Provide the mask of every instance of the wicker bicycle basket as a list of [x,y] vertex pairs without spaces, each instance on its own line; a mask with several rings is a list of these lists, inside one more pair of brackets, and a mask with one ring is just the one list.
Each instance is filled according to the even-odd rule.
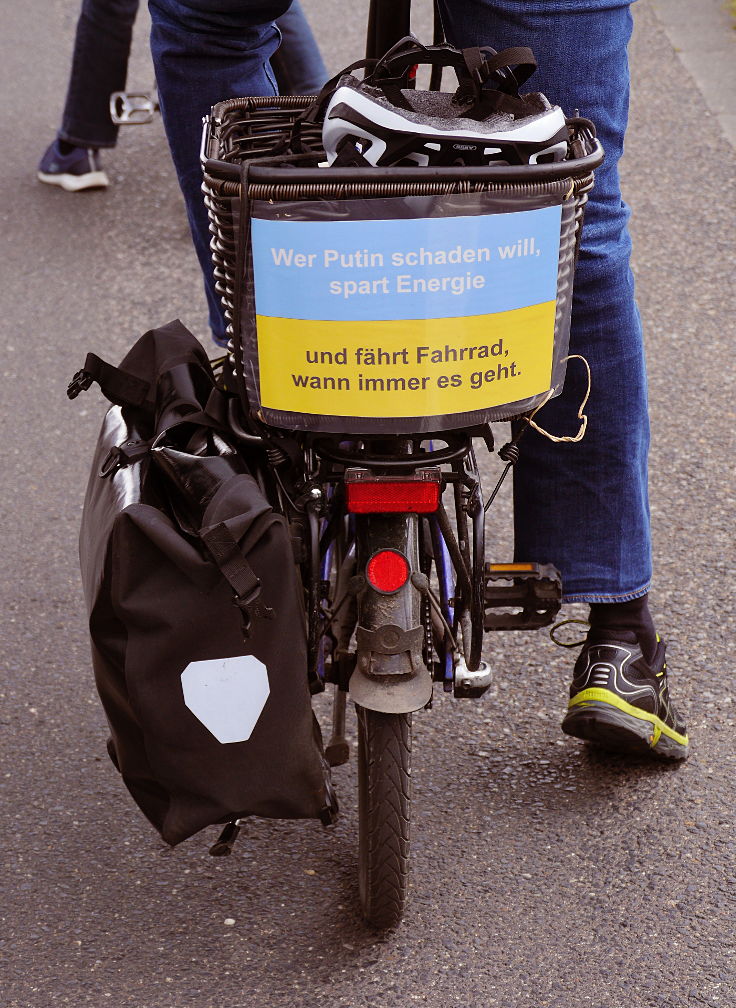
[[[570,120],[569,159],[560,163],[516,166],[424,168],[330,168],[322,165],[320,125],[302,126],[300,141],[312,151],[295,155],[288,147],[293,125],[313,99],[305,97],[231,99],[214,107],[203,132],[203,192],[209,217],[215,282],[224,309],[230,351],[246,410],[273,427],[341,433],[425,433],[496,421],[527,412],[562,385],[568,346],[573,277],[585,203],[604,153],[585,120]],[[555,243],[551,298],[547,303],[549,336],[544,365],[528,350],[526,372],[544,374],[534,387],[509,378],[508,349],[503,350],[503,327],[513,311],[497,317],[476,309],[473,290],[466,299],[448,293],[426,296],[427,307],[444,302],[440,318],[421,319],[416,296],[400,320],[382,310],[376,295],[352,299],[361,304],[354,319],[342,303],[337,313],[305,308],[299,300],[303,273],[281,270],[268,277],[256,238],[259,234],[290,233],[307,221],[298,234],[308,234],[319,266],[322,234],[333,243],[347,221],[358,226],[367,262],[385,264],[382,252],[370,252],[376,235],[394,234],[409,242],[413,233],[458,235],[481,225],[492,214],[507,225],[515,214],[552,206],[559,225],[559,247]],[[295,374],[295,360],[321,362],[323,375]],[[456,245],[451,254],[464,268],[477,253]],[[393,276],[374,278],[373,294],[388,292]],[[442,285],[437,277],[410,281],[434,292]],[[518,255],[539,253],[527,239],[518,239]],[[474,340],[467,336],[466,315],[473,315]],[[487,288],[485,279],[472,280],[467,268],[468,284]],[[483,328],[483,318],[493,319],[494,330]],[[422,256],[431,261],[433,253],[422,247]],[[334,279],[332,290],[348,290]],[[374,395],[363,394],[367,382]]]

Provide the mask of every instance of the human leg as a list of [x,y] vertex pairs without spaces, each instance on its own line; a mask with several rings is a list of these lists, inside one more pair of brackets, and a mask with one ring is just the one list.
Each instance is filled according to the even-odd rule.
[[[561,570],[565,601],[591,602],[591,631],[576,667],[565,731],[591,739],[609,716],[618,722],[601,730],[601,740],[620,748],[644,745],[679,759],[688,752],[685,731],[667,697],[663,646],[656,636],[645,600],[652,572],[647,477],[649,434],[646,377],[641,328],[629,263],[628,209],[621,198],[618,169],[628,117],[629,78],[627,48],[632,26],[629,0],[445,0],[442,14],[449,41],[461,46],[488,44],[499,50],[519,44],[532,47],[541,65],[527,87],[540,89],[570,116],[576,109],[594,121],[607,154],[588,205],[576,276],[569,350],[588,359],[592,375],[588,431],[580,444],[554,445],[532,430],[525,434],[514,478],[515,546],[517,558],[552,562]],[[546,406],[538,418],[548,431],[563,433],[577,429],[576,410],[586,391],[585,369],[572,361],[563,393]],[[638,713],[619,707],[621,677],[631,675],[637,683]],[[588,688],[606,691],[605,714],[589,704]]]
[[176,171],[185,201],[195,248],[204,274],[211,329],[216,342],[223,343],[225,339],[224,319],[212,276],[209,246],[208,220],[201,193],[201,167],[199,161],[202,120],[218,102],[234,96],[276,94],[276,86],[268,60],[279,43],[279,34],[273,23],[289,6],[288,0],[148,0],[152,23],[151,44],[162,115]]
[[[617,166],[627,121],[628,75],[626,48],[631,30],[629,4],[623,0],[581,0],[573,5],[560,0],[470,0],[447,4],[443,15],[450,40],[463,45],[484,41],[499,49],[514,45],[530,45],[541,66],[527,86],[541,89],[569,115],[577,108],[595,122],[606,153],[586,213],[582,247],[576,273],[570,352],[583,354],[591,365],[592,377],[588,433],[578,445],[554,445],[532,431],[524,436],[521,459],[514,473],[517,554],[553,562],[561,569],[566,601],[627,600],[646,593],[651,575],[647,482],[648,416],[642,336],[629,263],[628,209],[621,198]],[[547,404],[539,421],[554,433],[570,430],[587,382],[584,369],[570,362],[564,393]]]
[[140,0],[84,0],[77,26],[70,78],[61,125],[58,135],[62,141],[77,147],[97,149],[116,146],[118,127],[110,120],[109,101],[111,93],[125,88],[133,27]]
[[309,95],[318,93],[326,81],[328,76],[321,54],[299,0],[294,0],[290,8],[277,20],[276,24],[282,36],[282,44],[270,60],[280,95]]
[[56,138],[45,152],[38,167],[38,177],[41,181],[71,191],[107,187],[108,179],[101,166],[98,150],[103,147],[113,147],[117,139],[118,127],[112,123],[109,108],[110,93],[124,88],[131,43],[133,26],[138,7],[138,0],[83,0],[76,31],[72,64],[61,125]]

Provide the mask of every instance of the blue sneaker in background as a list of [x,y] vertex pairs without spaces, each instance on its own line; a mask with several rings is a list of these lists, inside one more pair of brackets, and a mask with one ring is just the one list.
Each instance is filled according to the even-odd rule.
[[98,150],[75,147],[67,155],[62,154],[58,146],[58,140],[55,140],[46,151],[39,165],[37,175],[38,179],[45,183],[59,186],[69,192],[73,192],[93,188],[106,188],[109,184],[108,177],[101,167]]

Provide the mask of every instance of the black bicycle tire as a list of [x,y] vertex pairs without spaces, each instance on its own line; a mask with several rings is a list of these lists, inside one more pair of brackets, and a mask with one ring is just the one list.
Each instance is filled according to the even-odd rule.
[[358,857],[359,893],[362,913],[367,925],[378,930],[395,928],[401,920],[406,902],[408,885],[411,814],[411,714],[385,714],[356,705],[358,724]]

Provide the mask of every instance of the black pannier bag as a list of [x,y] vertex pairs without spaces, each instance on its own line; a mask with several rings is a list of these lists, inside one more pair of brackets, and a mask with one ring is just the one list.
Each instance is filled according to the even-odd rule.
[[80,535],[80,556],[96,683],[111,731],[108,751],[137,804],[169,844],[177,844],[206,826],[248,816],[332,819],[336,808],[318,725],[311,708],[303,598],[285,519],[275,512],[228,435],[226,394],[218,389],[204,348],[177,320],[143,335],[116,369],[91,354],[69,388],[71,398],[96,380],[113,404],[105,416],[88,485]]

